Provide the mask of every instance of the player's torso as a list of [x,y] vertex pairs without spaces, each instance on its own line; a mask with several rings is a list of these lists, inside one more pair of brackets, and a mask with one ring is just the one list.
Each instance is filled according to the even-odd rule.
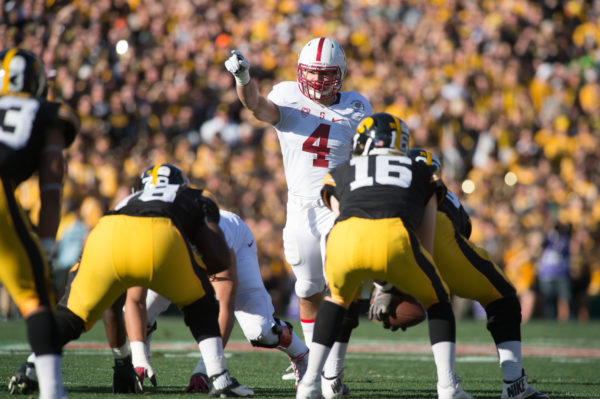
[[460,234],[464,234],[467,238],[470,236],[471,226],[470,218],[469,217],[457,196],[448,189],[444,198],[441,204],[439,205],[438,210],[446,214],[452,223],[453,228]]
[[327,172],[349,158],[351,150],[352,139],[358,122],[371,112],[371,106],[359,93],[341,93],[337,103],[327,107],[312,101],[301,93],[296,82],[284,82],[275,86],[269,98],[279,106],[281,118],[276,128],[280,142],[289,192],[304,197],[317,197],[323,178]]
[[71,143],[79,127],[79,121],[71,108],[63,104],[38,99],[22,93],[6,94],[0,97],[0,173],[5,177],[11,179],[16,185],[31,176],[37,168],[42,148],[45,142],[45,130],[49,127],[59,126],[65,135],[67,145]]
[[142,191],[134,193],[122,200],[109,214],[117,214],[138,217],[163,217],[170,218],[179,229],[186,239],[191,240],[195,232],[203,222],[204,214],[203,209],[194,197],[200,196],[202,191],[179,185],[168,184],[168,185],[146,188]]
[[375,155],[377,156],[354,157],[350,161],[331,172],[336,184],[335,190],[340,200],[340,216],[338,220],[343,220],[353,216],[363,218],[376,219],[400,217],[412,227],[418,226],[422,217],[426,203],[434,192],[435,186],[430,183],[426,168],[422,168],[419,163],[413,163],[408,157],[388,155]]
[[3,176],[10,177],[14,182],[19,182],[27,178],[36,170],[40,152],[45,141],[43,127],[45,118],[50,111],[47,107],[43,107],[39,100],[25,96],[7,95],[0,97],[0,169]]

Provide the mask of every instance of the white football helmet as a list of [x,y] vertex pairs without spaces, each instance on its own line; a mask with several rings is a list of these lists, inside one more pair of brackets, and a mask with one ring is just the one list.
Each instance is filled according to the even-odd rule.
[[[346,71],[346,60],[344,52],[341,46],[335,40],[324,37],[320,37],[311,40],[304,46],[300,53],[298,60],[298,82],[301,92],[312,100],[323,100],[334,96],[340,91]],[[313,72],[334,72],[334,79],[316,79],[318,80],[307,79],[306,75],[308,71]]]

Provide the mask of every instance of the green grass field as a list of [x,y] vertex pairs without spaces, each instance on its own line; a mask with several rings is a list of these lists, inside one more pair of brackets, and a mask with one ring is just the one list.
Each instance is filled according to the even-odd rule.
[[[435,398],[435,368],[428,344],[427,326],[423,323],[404,332],[389,332],[379,325],[364,319],[353,335],[346,363],[345,382],[351,387],[351,396],[355,398],[406,398],[414,399]],[[535,387],[556,399],[567,398],[600,399],[600,322],[558,324],[553,322],[534,321],[523,326],[524,365]],[[144,394],[157,398],[190,397],[182,391],[200,354],[180,317],[164,317],[159,320],[153,343],[154,347],[151,359],[158,381],[158,387],[147,387]],[[106,345],[102,324],[100,323],[65,350],[63,361],[64,381],[71,399],[111,397],[112,357]],[[500,398],[501,376],[493,344],[483,321],[459,321],[457,327],[457,352],[456,371],[463,379],[463,387],[478,399]],[[285,354],[275,350],[251,350],[237,326],[233,333],[227,361],[231,374],[243,384],[253,388],[257,398],[294,398],[293,381],[282,381],[281,377],[289,363]],[[6,385],[11,375],[28,354],[24,323],[19,321],[0,322],[0,398],[8,396]]]

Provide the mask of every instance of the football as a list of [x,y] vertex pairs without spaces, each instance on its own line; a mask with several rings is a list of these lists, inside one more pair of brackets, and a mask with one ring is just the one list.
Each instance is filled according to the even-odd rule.
[[404,330],[409,327],[414,326],[425,320],[426,316],[425,310],[421,304],[414,297],[399,290],[395,290],[393,295],[392,306],[395,308],[395,312],[389,315],[389,322],[392,327],[400,328]]
[[[394,331],[400,328],[405,331],[408,327],[415,326],[425,320],[426,316],[425,310],[419,301],[418,301],[412,296],[394,287],[392,294],[392,301],[391,305],[395,312],[391,313],[388,318],[388,323]],[[373,298],[380,294],[376,288],[371,297],[371,304],[373,304]]]

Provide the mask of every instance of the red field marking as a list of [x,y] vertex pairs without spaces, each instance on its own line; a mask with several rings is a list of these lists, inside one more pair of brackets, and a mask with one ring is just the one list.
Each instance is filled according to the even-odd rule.
[[[600,348],[560,347],[524,346],[522,350],[523,354],[527,356],[550,357],[559,357],[600,358]],[[348,352],[361,353],[394,353],[431,354],[431,347],[427,344],[405,344],[383,345],[354,345],[350,344],[348,348]],[[490,344],[456,344],[456,353],[460,355],[496,355],[496,348]],[[164,350],[177,350],[198,351],[197,345],[189,344],[183,344],[161,343],[152,343],[152,348]],[[92,343],[71,343],[66,346],[67,349],[108,349],[108,344]],[[225,349],[235,351],[261,351],[266,350],[263,348],[256,348],[247,343],[238,343],[230,342]]]

